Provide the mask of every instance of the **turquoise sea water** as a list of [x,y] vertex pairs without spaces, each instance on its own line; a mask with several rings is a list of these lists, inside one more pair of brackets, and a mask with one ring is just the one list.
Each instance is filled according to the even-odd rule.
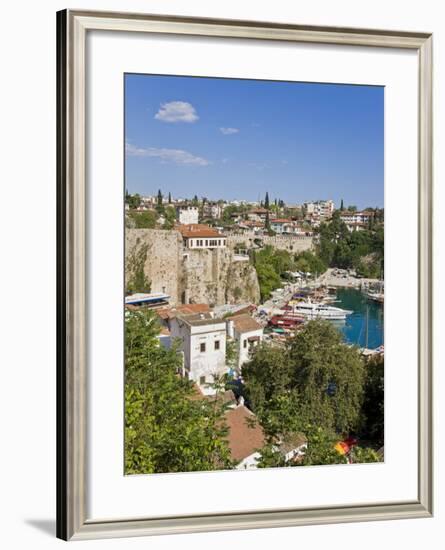
[[384,309],[383,305],[369,300],[359,291],[354,289],[337,289],[337,302],[333,304],[344,309],[355,311],[354,313],[348,316],[345,322],[336,322],[336,324],[343,334],[346,342],[364,347],[373,349],[378,347],[384,343]]

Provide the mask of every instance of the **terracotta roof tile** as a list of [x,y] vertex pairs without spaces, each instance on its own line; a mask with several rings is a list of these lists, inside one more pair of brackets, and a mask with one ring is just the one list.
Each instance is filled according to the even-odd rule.
[[157,315],[164,320],[172,318],[179,314],[187,315],[190,314],[203,313],[207,313],[211,310],[208,304],[183,304],[175,307],[163,308],[156,310]]
[[[265,442],[264,432],[259,424],[255,415],[248,409],[243,404],[226,412],[226,420],[229,431],[227,438],[232,460],[239,462],[252,454],[264,446]],[[251,422],[256,422],[252,427]]]
[[242,314],[240,315],[234,315],[226,319],[233,321],[234,327],[236,331],[240,333],[244,333],[259,330],[263,327],[248,314]]
[[213,238],[218,238],[225,237],[219,231],[211,227],[204,224],[185,224],[176,226],[176,229],[181,233],[183,237],[188,238],[196,237]]

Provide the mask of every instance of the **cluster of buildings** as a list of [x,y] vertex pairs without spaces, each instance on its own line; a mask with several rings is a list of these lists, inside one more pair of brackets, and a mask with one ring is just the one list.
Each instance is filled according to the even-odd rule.
[[[155,296],[138,294],[126,298],[126,307],[131,310],[139,306],[150,307],[156,312],[162,327],[159,338],[160,344],[168,348],[174,343],[182,357],[182,376],[194,382],[197,399],[222,399],[225,406],[225,418],[228,429],[227,439],[231,457],[237,469],[255,469],[261,456],[259,451],[266,443],[265,434],[255,415],[246,405],[242,396],[237,397],[233,391],[219,391],[214,384],[223,374],[230,374],[235,379],[240,377],[243,364],[249,360],[253,351],[263,340],[263,327],[251,316],[256,307],[250,305],[222,306],[212,309],[206,304],[188,304],[175,307],[165,306],[168,296]],[[304,454],[307,444],[305,437],[301,434],[292,434],[276,442],[276,449],[283,454],[284,460],[299,460]],[[228,346],[232,346],[231,359],[227,357]]]
[[[312,235],[312,229],[316,228],[323,222],[329,221],[332,217],[335,210],[334,200],[320,200],[306,202],[300,205],[288,205],[281,207],[274,206],[268,209],[255,202],[248,203],[244,201],[202,201],[199,206],[193,201],[162,197],[162,203],[175,208],[177,223],[181,225],[196,226],[204,220],[221,220],[225,209],[229,206],[240,209],[230,214],[231,228],[238,232],[253,232],[260,235],[270,230],[279,235]],[[359,211],[341,210],[340,217],[351,231],[359,231],[367,228],[373,215],[373,211]],[[141,197],[141,202],[136,210],[141,211],[153,209],[159,204],[157,195],[148,197]]]

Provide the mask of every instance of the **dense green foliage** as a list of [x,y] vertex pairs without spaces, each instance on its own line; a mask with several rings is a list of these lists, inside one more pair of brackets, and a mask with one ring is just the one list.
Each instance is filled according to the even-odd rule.
[[376,358],[372,358],[368,361],[366,366],[365,395],[363,406],[363,430],[367,436],[381,445],[383,445],[384,439],[384,358],[381,356]]
[[[330,223],[321,223],[319,230],[319,235],[317,247],[317,255],[326,266],[348,269],[353,267],[362,276],[378,278],[383,273],[384,246],[384,232],[383,225],[374,221],[369,224],[368,228],[363,230],[350,232],[345,224],[340,218],[340,211],[335,211]],[[379,216],[383,216],[379,211],[375,216],[374,220]]]
[[134,209],[138,207],[141,203],[141,196],[137,193],[133,195],[129,194],[127,190],[125,196],[125,200],[126,204],[128,204],[130,209]]
[[[289,432],[289,424],[285,419],[293,416],[297,419],[300,427],[311,423],[340,432],[347,432],[359,427],[365,375],[363,362],[355,348],[349,347],[342,342],[340,333],[327,321],[311,321],[292,339],[286,348],[278,348],[262,345],[250,362],[243,366],[243,372],[248,398],[266,431],[273,433],[269,426],[273,426],[277,433]],[[298,426],[292,424],[290,431],[295,430]],[[284,419],[280,426],[279,418]]]
[[224,422],[224,407],[218,399],[210,400],[197,396],[191,382],[177,375],[181,364],[180,356],[175,349],[168,350],[159,344],[158,336],[159,328],[153,312],[140,310],[136,312],[127,312],[125,319],[125,474],[139,474],[212,470],[231,467],[226,439],[227,429]]
[[147,210],[140,212],[130,212],[126,215],[133,221],[135,228],[142,229],[152,229],[156,227],[158,216],[157,212],[153,210]]
[[[260,467],[329,464],[346,463],[346,458],[335,450],[334,446],[344,435],[361,429],[365,405],[368,401],[370,408],[383,406],[383,394],[365,394],[368,386],[365,364],[356,349],[343,344],[337,330],[328,321],[311,321],[284,349],[263,344],[248,363],[243,366],[243,374],[246,395],[266,434],[268,443],[261,451]],[[302,432],[307,437],[307,449],[302,459],[286,464],[276,442],[288,434]],[[370,448],[355,447],[352,456],[353,462],[373,462],[379,460],[377,454]],[[371,406],[371,401],[374,397],[378,401]],[[367,433],[367,438],[379,443]]]
[[315,274],[319,275],[325,272],[327,268],[326,264],[317,255],[310,251],[303,251],[295,256],[295,269],[301,272]]
[[262,250],[254,252],[252,256],[253,262],[257,272],[260,288],[261,299],[264,300],[268,298],[273,290],[281,286],[281,277],[284,276],[285,272],[294,268],[294,259],[290,253],[282,250],[278,250],[267,244]]
[[176,213],[175,208],[171,206],[168,206],[164,208],[164,212],[165,222],[162,228],[167,230],[173,228],[176,222]]

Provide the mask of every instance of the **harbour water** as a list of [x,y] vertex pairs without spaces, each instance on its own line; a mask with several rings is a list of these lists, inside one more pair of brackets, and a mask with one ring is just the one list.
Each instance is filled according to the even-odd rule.
[[346,321],[338,325],[339,330],[343,333],[345,341],[352,344],[373,349],[377,348],[384,343],[384,309],[383,305],[372,301],[366,298],[361,291],[354,289],[347,289],[337,288],[337,302],[333,305],[355,312],[347,317]]

